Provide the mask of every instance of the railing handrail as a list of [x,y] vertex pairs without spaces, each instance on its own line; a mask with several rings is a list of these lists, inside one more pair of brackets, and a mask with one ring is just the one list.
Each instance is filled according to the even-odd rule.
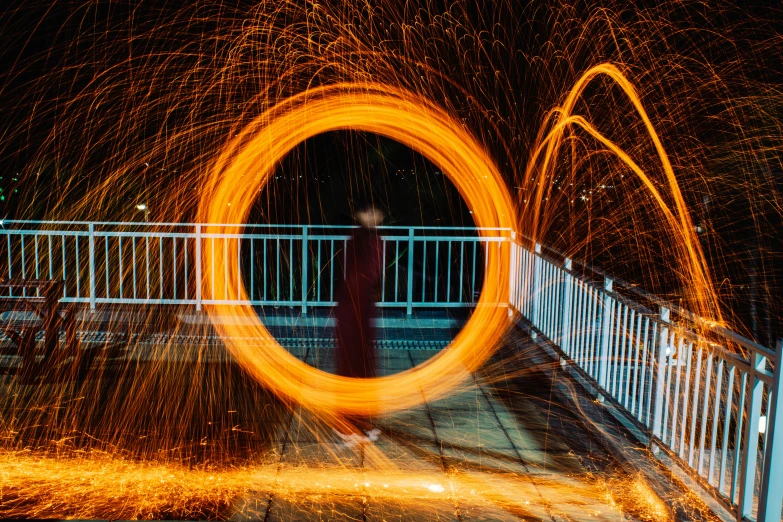
[[[312,229],[341,229],[350,230],[360,228],[356,225],[293,224],[238,223],[240,224],[196,222],[162,222],[128,221],[123,222],[107,221],[61,221],[39,220],[23,220],[1,219],[0,228],[6,224],[55,225],[88,226],[158,227],[176,227],[193,228],[197,226],[206,227],[229,227],[283,229],[294,229],[306,227]],[[503,227],[449,226],[417,226],[395,225],[383,225],[376,227],[380,230],[445,230],[449,231],[466,230],[485,231],[514,232],[511,228]]]
[[[689,321],[730,340],[730,341],[743,347],[750,351],[762,353],[771,358],[775,358],[775,351],[733,331],[726,327],[704,318],[674,303],[649,292],[637,285],[616,277],[584,261],[572,258],[558,249],[537,243],[529,236],[522,234],[518,234],[519,237],[541,247],[542,252],[537,254],[551,262],[559,262],[554,258],[547,255],[542,251],[546,251],[569,260],[574,264],[582,267],[588,272],[613,281],[613,285],[666,309]],[[635,305],[646,310],[653,315],[658,313],[637,302]],[[600,285],[588,281],[601,291]],[[523,246],[520,240],[515,240],[519,246]]]
[[[334,293],[344,272],[346,246],[356,225],[263,224],[238,225],[207,223],[82,222],[27,220],[6,220],[0,230],[3,265],[7,261],[6,276],[37,277],[39,273],[60,277],[67,282],[62,298],[67,302],[89,303],[91,309],[103,304],[128,304],[195,305],[198,311],[205,304],[249,304],[267,306],[300,306],[304,314],[310,306],[335,306]],[[379,307],[405,307],[407,314],[420,307],[448,308],[473,306],[483,280],[485,254],[491,245],[505,244],[515,235],[512,229],[499,227],[381,226],[378,231],[383,244],[384,267]],[[208,276],[215,273],[215,250],[228,248],[230,244],[234,257],[238,293],[243,276],[248,280],[248,299],[240,301],[215,293],[215,284]],[[226,274],[228,258],[224,255],[219,262]],[[406,269],[401,256],[409,258]],[[211,288],[201,288],[205,281]]]

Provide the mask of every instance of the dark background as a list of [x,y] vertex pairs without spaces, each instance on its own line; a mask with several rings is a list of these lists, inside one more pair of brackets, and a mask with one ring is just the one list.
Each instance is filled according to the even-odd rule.
[[[55,2],[6,0],[0,11],[0,217],[19,219],[143,220],[135,204],[146,203],[150,220],[192,221],[206,171],[226,140],[274,102],[311,86],[366,79],[398,85],[433,99],[463,121],[496,160],[521,208],[520,231],[672,300],[683,299],[688,274],[678,273],[673,237],[647,193],[624,166],[583,133],[570,133],[565,154],[550,179],[524,178],[530,152],[550,110],[562,101],[581,73],[604,60],[617,64],[634,84],[668,152],[689,209],[726,317],[730,325],[768,345],[781,335],[783,139],[783,13],[777,3],[677,2],[412,2],[188,2]],[[394,225],[462,225],[471,219],[460,199],[436,166],[396,143],[376,136],[346,132],[317,137],[299,146],[280,166],[278,176],[261,194],[251,220],[275,222],[350,223],[353,204],[370,198],[386,208]],[[607,79],[592,82],[576,109],[639,162],[663,191],[666,183],[649,138],[625,95]],[[539,204],[532,195],[537,183],[546,184]]]

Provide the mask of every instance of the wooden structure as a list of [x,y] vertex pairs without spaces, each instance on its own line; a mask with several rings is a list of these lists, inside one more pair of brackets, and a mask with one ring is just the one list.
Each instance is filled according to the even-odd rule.
[[[9,355],[19,355],[22,359],[22,364],[19,370],[20,375],[26,382],[37,382],[55,379],[64,367],[78,368],[79,352],[79,343],[76,335],[75,310],[73,305],[60,303],[63,292],[63,281],[40,280],[1,279],[0,286],[0,329],[10,340],[13,346],[6,346],[0,352]],[[43,331],[43,343],[37,340]],[[61,342],[61,331],[65,334],[64,342]]]

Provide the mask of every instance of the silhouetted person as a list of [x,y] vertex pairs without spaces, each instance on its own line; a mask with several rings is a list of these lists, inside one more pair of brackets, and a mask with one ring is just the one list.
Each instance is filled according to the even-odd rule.
[[[377,289],[383,268],[382,264],[381,241],[376,227],[384,220],[384,213],[375,207],[369,206],[356,213],[355,217],[361,226],[353,232],[352,237],[347,246],[345,274],[345,281],[337,293],[336,324],[335,330],[337,374],[344,377],[361,378],[372,378],[376,376],[375,330],[371,320],[374,316]],[[376,440],[379,430],[372,428],[372,419],[368,416],[361,417],[353,416],[345,419],[347,424],[353,428],[367,434],[367,439],[357,433],[347,434],[340,433],[347,444],[351,445],[363,439]]]

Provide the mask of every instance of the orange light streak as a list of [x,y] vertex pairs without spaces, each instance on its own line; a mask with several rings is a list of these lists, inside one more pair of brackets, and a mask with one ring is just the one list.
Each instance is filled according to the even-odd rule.
[[[477,227],[513,229],[516,215],[507,187],[494,163],[484,149],[459,122],[429,100],[394,86],[369,83],[341,84],[309,90],[283,101],[258,117],[230,142],[217,159],[200,204],[198,221],[209,224],[233,223],[225,227],[206,227],[206,231],[230,234],[239,233],[259,190],[266,182],[280,160],[296,145],[317,134],[346,129],[371,132],[391,138],[424,155],[442,170],[456,186],[472,211]],[[207,306],[210,316],[232,315],[243,318],[235,324],[214,323],[232,354],[249,373],[283,397],[296,401],[323,416],[392,412],[421,404],[424,394],[430,401],[442,397],[461,384],[490,357],[509,324],[507,309],[510,267],[507,244],[496,243],[488,247],[483,291],[472,316],[448,348],[418,367],[395,375],[370,379],[353,379],[337,376],[314,368],[292,356],[276,342],[250,306]],[[214,295],[226,295],[231,301],[249,301],[244,285],[237,288],[239,262],[235,247],[215,252],[214,264],[205,270],[204,289],[214,285]],[[256,344],[243,343],[240,339],[256,337],[269,341]],[[213,263],[212,258],[203,252],[202,263]],[[483,237],[497,235],[496,231],[480,231]],[[248,182],[246,173],[258,173]]]

